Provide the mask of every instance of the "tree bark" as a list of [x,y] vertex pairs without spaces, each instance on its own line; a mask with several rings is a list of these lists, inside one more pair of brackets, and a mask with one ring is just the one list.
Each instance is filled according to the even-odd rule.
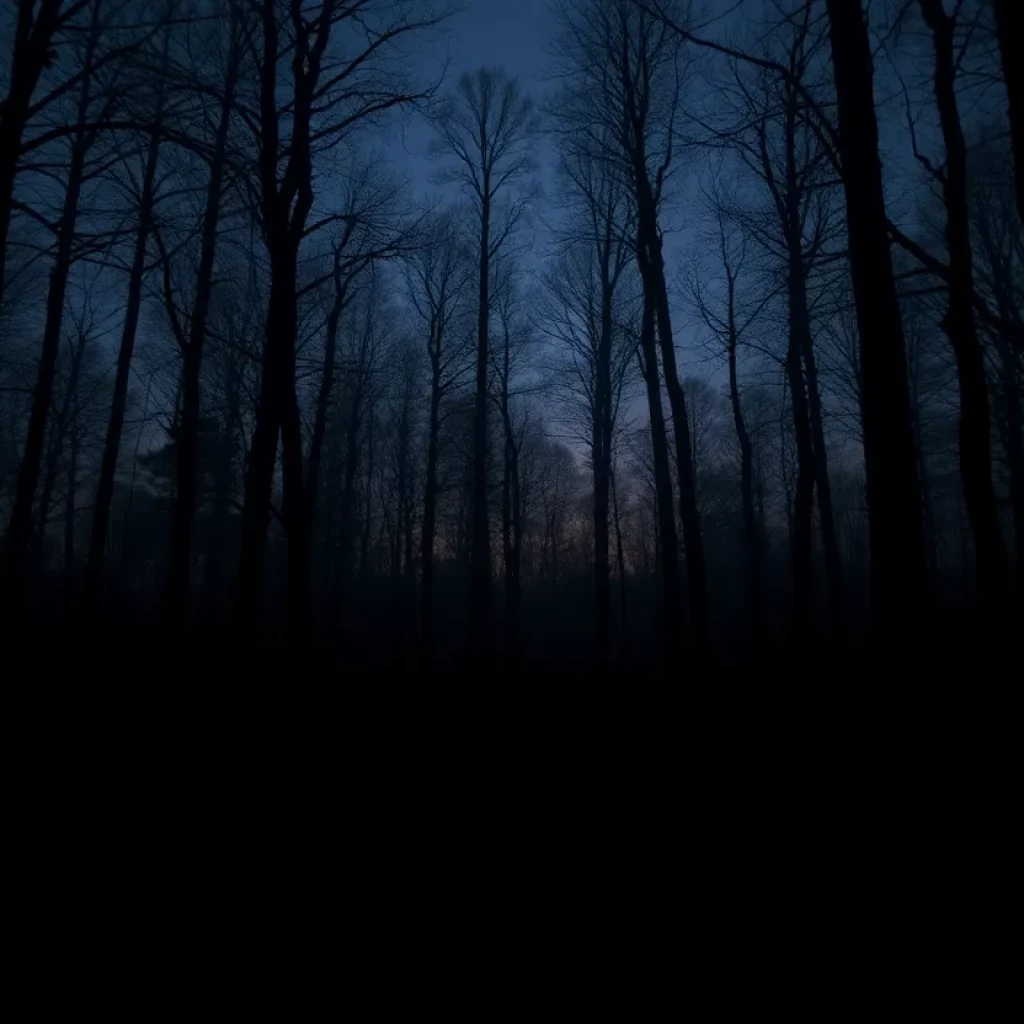
[[827,0],[838,109],[840,146],[846,202],[851,272],[862,354],[865,460],[871,560],[871,609],[879,641],[909,640],[926,601],[926,578],[919,482],[910,427],[906,357],[902,324],[889,247],[874,101],[872,55],[860,0]]
[[846,646],[847,630],[846,599],[841,558],[832,497],[818,375],[812,337],[810,331],[805,334],[803,352],[806,375],[809,419],[811,425],[815,481],[822,534],[833,644],[840,650]]
[[[32,98],[43,71],[51,60],[53,38],[59,24],[61,0],[42,0],[35,15],[36,0],[18,0],[18,12],[13,42],[8,92],[0,104],[0,307],[5,294],[7,243],[14,202],[14,187],[23,136],[28,123]],[[90,59],[95,40],[90,43]],[[82,89],[88,90],[89,84],[85,82]]]
[[1015,50],[1013,43],[1014,34],[1013,25],[1018,24],[1011,12],[1011,7],[1017,10],[1017,19],[1020,15],[1019,4],[1014,0],[993,0],[1004,77],[1007,90],[1008,110],[1014,159],[1016,194],[1019,215],[1024,224],[1024,69],[1017,62],[1020,58],[1020,52]]
[[686,555],[687,576],[694,630],[694,661],[699,672],[707,667],[710,651],[710,630],[705,555],[698,508],[690,429],[683,388],[678,376],[662,250],[662,242],[655,223],[649,222],[646,238],[650,263],[649,269],[655,294],[659,341],[676,440],[677,469],[680,483],[680,509]]
[[[57,233],[57,251],[51,272],[43,340],[28,427],[8,534],[4,568],[3,591],[7,601],[13,599],[21,585],[33,533],[32,509],[39,478],[45,441],[46,425],[52,402],[65,302],[87,153],[96,135],[84,129],[76,134],[73,144],[63,207]],[[99,34],[95,22],[87,44],[84,75],[78,106],[79,123],[84,122],[91,100],[92,76],[90,70]]]
[[93,601],[100,587],[105,560],[110,509],[127,400],[130,369],[136,339],[145,273],[149,233],[151,229],[155,199],[156,175],[159,157],[161,112],[158,111],[147,154],[140,206],[140,218],[132,267],[130,272],[127,303],[117,363],[111,410],[108,424],[95,505],[85,575],[85,601]]
[[486,664],[490,655],[490,599],[491,577],[489,524],[487,493],[487,377],[489,338],[490,232],[490,200],[491,186],[489,175],[485,175],[482,195],[478,298],[477,357],[474,408],[474,427],[472,536],[470,549],[471,567],[470,603],[468,619],[468,651],[474,660]]
[[64,586],[66,610],[71,611],[74,591],[75,565],[75,529],[77,474],[77,468],[79,453],[79,433],[77,421],[72,423],[70,430],[70,455],[67,466],[67,492],[65,501],[64,548]]
[[41,496],[37,529],[37,545],[41,552],[44,541],[47,521],[59,464],[63,451],[65,439],[67,434],[72,405],[76,397],[81,365],[84,354],[87,338],[85,331],[81,331],[73,352],[69,377],[53,429]]
[[506,326],[504,338],[504,347],[501,386],[501,411],[504,436],[504,451],[502,485],[502,530],[506,625],[506,659],[511,667],[516,668],[521,662],[520,610],[520,585],[517,544],[514,535],[514,521],[518,516],[518,452],[516,446],[509,402],[510,368],[510,337]]
[[613,468],[610,479],[610,484],[617,549],[617,559],[620,588],[620,610],[622,639],[621,644],[623,662],[628,659],[631,648],[628,621],[627,602],[626,570],[616,483],[616,474]]
[[595,660],[598,671],[607,672],[610,646],[609,498],[611,463],[611,371],[613,286],[610,281],[610,242],[606,231],[605,244],[600,255],[601,289],[601,312],[600,333],[596,364],[591,450],[594,489],[594,507],[593,511],[594,541],[595,633],[594,638]]
[[763,631],[760,536],[754,500],[753,448],[745,422],[739,390],[737,361],[738,337],[735,314],[735,284],[732,273],[727,269],[728,308],[727,315],[728,340],[727,347],[730,398],[733,420],[741,455],[741,496],[747,553],[748,609],[751,637],[755,650]]
[[949,306],[942,326],[954,350],[960,393],[959,443],[961,476],[974,545],[979,598],[982,606],[992,612],[1002,608],[1008,594],[1008,556],[1002,536],[991,468],[990,412],[983,352],[974,315],[974,284],[967,183],[967,151],[959,115],[956,92],[955,20],[944,13],[941,0],[920,0],[921,10],[932,35],[935,52],[934,88],[946,153],[946,167],[943,188],[946,210],[946,236],[949,252]]
[[223,190],[228,137],[236,84],[239,56],[233,40],[230,54],[207,191],[195,301],[187,347],[183,355],[182,409],[177,448],[177,490],[173,507],[167,572],[163,594],[163,611],[165,620],[180,628],[187,614],[191,572],[192,536],[197,496],[198,434],[201,408],[200,377],[212,291],[218,228]]
[[431,393],[428,432],[428,443],[424,497],[424,509],[421,536],[421,563],[422,567],[420,623],[421,649],[424,662],[428,666],[432,662],[434,646],[433,625],[433,552],[435,532],[439,419],[441,388],[441,365],[440,361],[442,328],[438,325],[431,333],[435,336],[431,340],[429,351],[431,366]]
[[655,343],[655,296],[652,284],[644,276],[644,305],[640,343],[643,361],[651,428],[657,512],[659,567],[661,579],[662,611],[662,646],[666,666],[672,671],[678,671],[681,642],[681,601],[678,558],[678,543],[665,426],[660,393],[657,354]]
[[798,660],[806,665],[809,659],[812,630],[811,616],[813,603],[812,550],[811,530],[815,476],[813,445],[801,357],[802,347],[795,303],[791,268],[789,294],[789,336],[785,366],[791,401],[796,447],[796,482],[793,506],[791,562],[793,593],[793,652]]

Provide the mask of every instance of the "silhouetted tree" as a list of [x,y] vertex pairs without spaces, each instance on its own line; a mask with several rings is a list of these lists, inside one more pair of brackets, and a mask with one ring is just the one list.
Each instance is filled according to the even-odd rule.
[[434,636],[434,555],[438,491],[438,469],[443,401],[465,381],[470,370],[470,345],[474,335],[463,325],[466,291],[471,271],[469,255],[460,235],[454,213],[448,212],[438,216],[425,230],[425,244],[408,260],[406,276],[409,299],[426,334],[426,347],[429,360],[430,390],[420,554],[421,572],[420,636],[423,659],[429,664],[433,654]]
[[839,143],[846,200],[850,263],[861,345],[865,461],[871,549],[871,598],[874,620],[882,636],[896,640],[910,633],[926,599],[926,577],[919,479],[911,434],[905,345],[887,231],[887,221],[878,146],[878,128],[874,102],[873,61],[861,0],[827,0],[837,101]]
[[496,221],[496,204],[517,181],[529,173],[533,165],[528,146],[536,131],[533,105],[514,79],[508,79],[500,69],[482,69],[461,78],[455,94],[441,107],[435,122],[440,138],[439,149],[457,160],[450,179],[459,182],[479,218],[477,352],[475,393],[471,565],[468,647],[475,657],[487,659],[490,642],[490,596],[491,562],[487,492],[488,412],[488,372],[490,336],[490,296],[491,264],[518,224],[525,207],[524,196],[507,202],[503,219]]
[[945,235],[949,251],[949,306],[942,324],[955,353],[960,394],[960,463],[966,504],[974,541],[979,593],[984,606],[993,613],[1002,607],[1008,591],[1008,558],[1002,536],[992,477],[990,443],[990,412],[982,346],[975,321],[973,264],[968,201],[967,148],[963,133],[956,92],[957,56],[954,38],[957,27],[956,15],[947,15],[940,0],[919,0],[921,13],[932,35],[935,56],[934,92],[945,149],[945,170],[940,174],[946,209]]

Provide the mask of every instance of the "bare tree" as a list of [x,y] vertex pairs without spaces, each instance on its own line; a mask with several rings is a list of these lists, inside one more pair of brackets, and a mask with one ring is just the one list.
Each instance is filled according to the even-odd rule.
[[910,426],[909,394],[905,344],[888,237],[888,225],[878,150],[878,126],[874,100],[873,61],[861,0],[827,0],[838,112],[839,146],[846,199],[850,265],[861,345],[865,459],[871,552],[871,602],[875,623],[882,637],[896,641],[907,636],[926,601],[926,569],[920,501],[920,484]]
[[[98,39],[94,38],[88,63],[75,75],[41,98],[35,95],[45,71],[52,67],[57,57],[57,45],[66,38],[65,31],[79,12],[89,7],[89,0],[66,3],[60,0],[18,0],[16,22],[11,38],[13,45],[7,95],[0,102],[0,305],[4,297],[8,234],[15,203],[15,179],[22,154],[24,134],[32,118],[58,94],[73,88],[93,74]],[[98,5],[93,4],[92,13],[95,27],[99,14]]]
[[[70,160],[67,168],[62,207],[56,226],[56,246],[47,299],[45,325],[31,410],[8,533],[4,565],[3,589],[9,598],[19,588],[33,532],[32,512],[43,456],[47,420],[51,408],[69,275],[75,257],[74,248],[83,186],[97,168],[88,166],[89,156],[100,134],[98,124],[108,117],[117,101],[117,94],[110,82],[98,83],[96,77],[107,14],[102,0],[92,0],[89,10],[89,21],[81,45],[80,72],[71,79],[77,87],[77,99],[73,116],[77,128],[70,136]],[[55,18],[56,3],[46,7]]]
[[1011,130],[1018,211],[1020,218],[1024,223],[1024,71],[1015,63],[1020,52],[1015,52],[1013,41],[1014,34],[1011,10],[1012,0],[992,0],[997,28],[997,33],[1008,100],[1008,111]]
[[188,607],[193,526],[197,496],[197,474],[201,403],[200,382],[214,279],[214,273],[222,205],[227,185],[227,168],[231,122],[242,65],[246,25],[239,4],[234,0],[227,0],[228,16],[224,35],[219,104],[202,219],[201,250],[195,281],[194,298],[186,336],[185,325],[177,313],[171,288],[170,269],[165,259],[165,301],[174,334],[182,353],[181,413],[177,441],[177,488],[173,506],[167,571],[163,593],[163,612],[166,619],[179,627],[183,623]]
[[259,42],[260,84],[257,110],[247,116],[259,144],[258,179],[258,214],[269,261],[270,279],[260,397],[249,453],[242,518],[242,543],[239,564],[239,605],[241,621],[251,626],[257,620],[261,601],[264,554],[279,434],[282,442],[284,495],[282,514],[288,541],[288,616],[295,639],[301,641],[310,625],[311,527],[304,467],[301,421],[296,384],[296,355],[300,292],[298,278],[299,256],[304,240],[320,228],[339,221],[339,215],[325,209],[321,218],[309,222],[315,206],[314,158],[387,112],[425,99],[431,90],[418,87],[403,69],[401,43],[412,34],[438,24],[428,7],[416,0],[366,0],[352,4],[324,0],[306,11],[303,0],[262,0],[259,11],[261,35]]
[[[581,124],[589,126],[591,141],[599,158],[610,161],[631,183],[637,223],[635,253],[641,280],[652,305],[673,426],[690,602],[694,628],[694,652],[699,667],[706,664],[709,653],[709,622],[706,571],[684,390],[678,373],[663,250],[661,217],[666,183],[673,168],[682,83],[681,38],[666,22],[630,0],[567,0],[558,7],[564,35],[563,60],[579,82],[566,100],[575,102]],[[657,387],[657,364],[646,359],[645,372]],[[673,12],[681,19],[686,4],[673,4]]]
[[967,147],[961,123],[957,95],[957,14],[947,15],[940,0],[919,0],[921,13],[931,33],[934,49],[934,92],[945,149],[944,170],[938,173],[942,186],[946,210],[945,234],[949,252],[949,305],[942,324],[955,353],[960,396],[960,464],[967,509],[974,541],[979,593],[984,607],[994,613],[1002,607],[1008,592],[1008,558],[1001,531],[992,474],[990,443],[990,411],[982,347],[976,324],[974,306],[975,289],[968,199]]
[[118,355],[112,402],[94,511],[85,575],[85,600],[95,607],[95,598],[101,582],[107,546],[109,517],[128,394],[129,380],[143,296],[144,281],[148,267],[149,242],[158,195],[157,173],[162,140],[162,128],[168,100],[166,82],[172,34],[171,21],[174,11],[174,0],[170,1],[163,16],[167,23],[163,31],[159,57],[158,85],[149,117],[150,129],[143,162],[138,200],[138,222],[128,284],[127,300]]
[[610,630],[609,500],[612,475],[612,447],[623,391],[635,375],[635,333],[624,326],[632,297],[624,298],[620,284],[634,255],[632,241],[636,224],[627,183],[614,168],[591,152],[584,132],[574,136],[571,120],[561,135],[564,150],[560,166],[565,208],[571,225],[566,232],[567,250],[548,278],[549,307],[542,311],[547,328],[559,345],[567,390],[576,400],[585,427],[583,442],[589,446],[594,490],[593,516],[594,544],[595,656],[599,670],[608,666]]
[[718,258],[725,278],[725,296],[717,301],[709,294],[703,280],[704,268],[698,265],[691,274],[690,289],[697,312],[727,359],[729,395],[734,427],[740,451],[740,484],[744,532],[747,547],[748,603],[752,638],[756,644],[763,631],[762,593],[762,534],[755,503],[754,447],[744,414],[739,381],[739,350],[744,334],[757,322],[765,301],[746,308],[737,293],[737,285],[747,266],[747,237],[741,232],[738,237],[730,231],[726,213],[720,201],[714,201],[714,209],[717,231]]
[[516,228],[528,198],[520,196],[505,204],[504,217],[496,222],[497,204],[534,166],[528,148],[536,127],[533,105],[514,79],[508,79],[500,69],[481,69],[460,79],[456,92],[441,108],[435,122],[440,139],[439,150],[455,158],[456,163],[449,179],[460,183],[479,219],[477,353],[475,390],[470,610],[469,615],[469,649],[475,657],[487,659],[490,642],[490,593],[491,565],[487,487],[487,434],[491,264]]
[[420,640],[424,662],[429,665],[433,655],[434,631],[434,558],[438,489],[438,468],[443,404],[449,395],[465,381],[470,370],[472,333],[463,326],[466,290],[471,274],[470,262],[454,213],[448,212],[438,216],[425,230],[425,244],[413,254],[406,266],[407,294],[425,333],[430,377],[430,391],[420,553],[421,573]]

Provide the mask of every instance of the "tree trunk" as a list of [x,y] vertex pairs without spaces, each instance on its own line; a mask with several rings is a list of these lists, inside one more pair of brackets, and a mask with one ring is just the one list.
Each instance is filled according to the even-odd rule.
[[[7,96],[0,103],[0,309],[5,295],[7,244],[14,200],[14,187],[23,135],[27,125],[32,98],[43,71],[51,59],[51,47],[60,12],[61,0],[42,0],[38,15],[34,17],[35,0],[18,0],[18,13],[13,42],[13,51],[8,66],[10,70]],[[83,92],[88,93],[91,74],[89,67],[95,43],[97,24],[94,17],[83,86]]]
[[1015,586],[1018,602],[1024,597],[1024,425],[1022,421],[1020,376],[1021,370],[1020,348],[1004,339],[999,346],[1001,375],[1006,407],[1006,450],[1010,476],[1010,493],[1015,536],[1016,540],[1015,569]]
[[785,366],[790,393],[797,453],[796,482],[793,506],[791,562],[793,593],[793,653],[798,662],[806,667],[809,662],[812,633],[813,584],[812,567],[812,536],[811,532],[815,475],[812,437],[802,365],[800,331],[794,306],[793,270],[791,266],[789,294],[790,303],[788,348]]
[[370,568],[370,538],[372,515],[372,491],[374,467],[374,409],[371,404],[367,434],[367,463],[365,505],[361,536],[360,575],[364,586],[368,583]]
[[993,0],[998,38],[1008,99],[1008,110],[1014,159],[1017,204],[1020,217],[1024,224],[1024,70],[1016,63],[1021,54],[1014,51],[1013,38],[1019,38],[1012,26],[1018,22],[1011,13],[1011,6],[1019,12],[1019,2],[1015,0]]
[[659,342],[676,439],[676,455],[680,489],[680,509],[686,554],[687,576],[694,630],[694,661],[699,672],[707,667],[710,650],[710,629],[705,557],[698,507],[689,420],[687,415],[684,391],[678,376],[660,235],[653,214],[649,217],[645,237],[649,261],[649,270],[655,295]]
[[892,266],[878,146],[878,129],[874,103],[872,55],[860,0],[827,0],[838,106],[840,146],[846,202],[851,272],[862,354],[865,463],[871,558],[871,609],[879,641],[910,640],[926,602],[926,578],[919,482],[910,427],[906,358],[902,324]]
[[489,338],[490,214],[490,180],[485,176],[481,218],[479,272],[476,380],[475,384],[474,421],[473,483],[470,604],[468,620],[468,653],[475,660],[486,664],[490,653],[490,594],[491,576],[489,522],[487,495],[487,377]]
[[197,277],[196,299],[191,322],[187,349],[183,355],[182,410],[177,449],[177,490],[173,507],[167,572],[163,594],[163,612],[166,620],[180,628],[187,614],[192,552],[192,536],[197,494],[198,433],[201,407],[200,376],[211,297],[219,218],[224,185],[225,162],[231,114],[234,101],[238,56],[233,47],[231,52],[209,180],[204,215],[201,256]]
[[657,512],[659,565],[662,588],[662,643],[666,667],[675,673],[680,667],[681,602],[678,557],[678,546],[666,434],[660,394],[657,355],[655,344],[655,296],[647,275],[644,279],[644,307],[640,343],[643,360],[652,439]]
[[756,651],[763,630],[761,596],[761,558],[758,528],[754,498],[753,463],[753,450],[743,414],[738,385],[737,358],[738,339],[735,321],[734,282],[730,273],[727,280],[728,290],[728,344],[727,348],[730,398],[734,424],[741,455],[741,496],[747,553],[748,609],[752,645]]
[[[33,533],[32,508],[41,468],[48,415],[51,409],[67,287],[72,260],[72,252],[87,153],[91,140],[81,131],[74,141],[62,213],[57,234],[57,252],[51,273],[43,340],[28,427],[8,534],[4,571],[3,589],[7,600],[14,598],[21,585]],[[82,121],[89,106],[91,77],[87,74],[83,83],[78,112]]]
[[945,14],[940,0],[920,0],[922,13],[932,33],[935,55],[934,88],[946,153],[946,169],[943,185],[946,213],[946,236],[949,252],[949,306],[942,325],[954,350],[960,393],[959,447],[961,472],[968,515],[974,542],[979,599],[984,609],[994,612],[1003,608],[1008,592],[1008,557],[1002,536],[991,470],[990,413],[983,352],[974,317],[974,287],[968,199],[967,154],[956,98],[955,20]]
[[85,600],[92,601],[100,588],[105,560],[110,509],[128,394],[130,368],[136,339],[146,265],[147,249],[155,199],[156,173],[159,159],[161,114],[159,110],[147,154],[140,208],[140,219],[129,282],[127,304],[118,357],[111,410],[106,436],[87,558],[85,578]]
[[910,406],[912,433],[915,451],[915,459],[918,470],[921,489],[923,525],[923,532],[926,555],[926,564],[930,574],[937,572],[938,566],[937,544],[929,473],[924,451],[919,386],[919,371],[917,349],[912,349],[908,360],[910,395]]
[[617,549],[617,559],[620,587],[620,608],[622,639],[621,641],[623,662],[628,659],[631,647],[628,624],[627,603],[626,571],[620,518],[617,498],[616,475],[614,469],[610,476],[610,484]]
[[811,335],[808,330],[804,336],[804,362],[806,373],[809,418],[811,425],[815,480],[822,533],[833,643],[839,651],[846,646],[847,632],[846,599],[841,558],[831,491],[819,382]]
[[609,492],[610,488],[611,381],[612,311],[613,292],[608,280],[609,272],[610,245],[606,245],[601,254],[601,317],[599,346],[597,352],[591,451],[594,493],[593,523],[594,529],[594,566],[595,630],[594,641],[595,661],[598,672],[607,672],[610,646]]
[[440,397],[441,393],[440,338],[435,340],[436,350],[432,349],[430,353],[432,375],[429,420],[429,429],[421,545],[422,582],[420,626],[421,646],[424,663],[428,665],[432,662],[434,645],[433,626],[433,553],[435,530],[439,419]]
[[212,528],[208,543],[203,573],[202,594],[203,618],[205,623],[210,623],[220,610],[221,567],[223,560],[223,548],[227,533],[230,514],[232,491],[232,466],[235,432],[240,416],[240,386],[235,373],[231,372],[228,386],[226,423],[224,431],[219,440],[220,459],[215,474],[214,496],[211,518]]
[[44,541],[47,521],[59,464],[63,451],[65,438],[67,433],[72,404],[75,399],[82,360],[87,339],[86,333],[81,331],[73,353],[69,377],[65,391],[53,430],[41,495],[37,531],[37,545],[41,553]]
[[64,590],[66,611],[71,611],[74,591],[75,565],[75,529],[77,474],[77,466],[79,454],[79,434],[76,413],[76,421],[72,423],[70,430],[70,455],[67,465],[67,492],[65,501],[64,548]]

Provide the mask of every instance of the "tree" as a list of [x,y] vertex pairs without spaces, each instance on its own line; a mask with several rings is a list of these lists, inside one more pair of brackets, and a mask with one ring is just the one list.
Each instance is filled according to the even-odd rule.
[[181,412],[177,450],[177,486],[173,507],[167,570],[162,598],[163,614],[170,623],[180,627],[187,613],[192,552],[192,535],[196,508],[199,435],[201,408],[200,382],[213,287],[219,227],[226,184],[229,137],[232,114],[242,66],[245,25],[237,0],[228,0],[228,19],[225,28],[226,44],[221,67],[223,78],[202,218],[201,251],[195,281],[194,299],[187,334],[175,306],[167,257],[164,252],[165,301],[173,332],[182,354]]
[[993,0],[999,48],[1001,53],[1004,78],[1006,84],[1016,186],[1017,205],[1020,218],[1024,223],[1024,71],[1017,64],[1012,38],[1014,34],[1011,10],[1012,0]]
[[406,288],[409,299],[424,332],[429,363],[430,389],[420,553],[421,572],[420,641],[424,663],[429,665],[433,656],[434,636],[434,559],[438,490],[438,471],[443,404],[451,393],[462,385],[469,370],[473,333],[463,326],[466,291],[471,273],[470,263],[455,214],[451,211],[438,215],[425,228],[423,245],[414,252],[406,264]]
[[258,110],[248,118],[258,142],[258,216],[269,263],[269,293],[259,402],[249,453],[242,518],[242,542],[239,563],[239,610],[242,623],[251,627],[258,621],[268,520],[279,434],[281,439],[284,492],[282,514],[288,542],[287,595],[288,618],[297,649],[302,646],[311,621],[310,596],[312,528],[304,466],[301,421],[296,384],[296,351],[301,291],[298,280],[299,255],[305,239],[343,217],[329,211],[310,224],[315,202],[314,158],[378,120],[385,112],[424,100],[431,92],[414,84],[401,66],[404,55],[400,44],[409,36],[437,24],[439,19],[419,0],[369,0],[354,4],[323,0],[305,17],[303,0],[263,0],[259,9],[262,47]]
[[[7,95],[0,102],[0,305],[4,298],[8,235],[15,202],[15,180],[22,151],[24,134],[33,116],[56,97],[92,75],[97,39],[93,41],[89,63],[76,75],[42,98],[34,100],[37,88],[46,70],[52,67],[57,57],[56,47],[64,38],[63,33],[79,12],[90,6],[89,0],[80,0],[67,4],[60,0],[43,0],[37,5],[36,0],[18,0],[16,25],[11,37],[13,44]],[[92,4],[92,26],[98,22],[99,5]]]
[[128,280],[127,300],[118,357],[112,402],[94,511],[85,575],[85,600],[93,606],[101,582],[107,545],[109,515],[127,402],[130,370],[134,353],[148,260],[148,248],[158,196],[157,174],[167,100],[166,77],[172,32],[170,21],[174,12],[174,4],[171,0],[164,16],[168,24],[163,30],[157,89],[153,101],[150,125],[141,177],[141,187],[138,199],[138,221],[132,262]]
[[[72,264],[82,190],[90,174],[88,158],[99,136],[99,127],[90,122],[95,116],[100,123],[109,115],[118,98],[114,88],[98,88],[95,78],[106,22],[103,0],[91,0],[89,24],[82,45],[80,73],[72,79],[79,89],[73,117],[77,126],[70,137],[70,154],[60,216],[56,224],[56,246],[48,291],[44,332],[26,437],[18,477],[16,494],[7,537],[2,586],[7,599],[13,598],[21,584],[33,532],[32,510],[42,465],[47,420],[51,409],[68,282]],[[97,99],[101,102],[98,114],[92,107]],[[51,4],[45,8],[50,12],[59,5]]]
[[[579,84],[572,92],[579,122],[589,126],[590,137],[601,158],[611,162],[631,184],[636,214],[635,254],[643,288],[649,294],[657,330],[658,346],[672,418],[691,611],[694,625],[694,652],[699,669],[706,664],[709,653],[709,618],[704,548],[699,516],[684,389],[678,374],[664,257],[661,219],[665,186],[673,167],[681,91],[681,38],[663,20],[628,0],[567,0],[558,7],[565,37],[563,58]],[[646,359],[645,373],[657,377],[657,365]]]
[[546,281],[550,296],[543,314],[547,328],[561,348],[566,387],[584,423],[583,442],[589,446],[594,490],[593,515],[594,540],[595,656],[599,672],[608,665],[610,630],[609,500],[611,486],[613,441],[623,392],[635,373],[635,333],[625,326],[630,314],[620,284],[634,255],[631,240],[635,227],[629,191],[623,177],[589,150],[584,132],[574,137],[569,123],[560,165],[564,202],[571,226],[567,229],[567,250]]
[[739,349],[743,336],[757,321],[764,304],[760,303],[749,311],[743,311],[737,293],[737,284],[744,271],[747,259],[746,235],[731,236],[722,203],[715,201],[714,208],[717,230],[718,256],[725,279],[725,302],[713,300],[703,283],[703,268],[698,266],[692,274],[690,288],[698,315],[726,355],[730,405],[740,456],[740,485],[744,533],[747,550],[747,580],[749,617],[752,640],[756,644],[761,636],[763,627],[761,570],[762,562],[762,542],[755,502],[754,447],[744,414],[739,383]]
[[504,219],[495,224],[496,204],[513,184],[527,175],[533,166],[528,147],[537,127],[530,97],[524,96],[516,80],[507,78],[502,70],[482,68],[460,79],[456,92],[442,106],[434,122],[440,139],[438,150],[456,159],[449,179],[460,183],[477,216],[479,226],[477,348],[474,420],[473,495],[468,650],[478,659],[487,660],[490,643],[490,597],[491,563],[487,491],[488,413],[488,373],[490,334],[490,294],[491,266],[521,219],[528,198],[522,196],[506,204]]
[[983,352],[975,318],[974,305],[975,291],[969,210],[967,148],[961,124],[956,90],[957,58],[954,38],[957,28],[957,15],[947,15],[940,0],[919,0],[921,13],[931,33],[935,52],[934,92],[945,149],[945,169],[941,176],[946,212],[945,233],[949,251],[948,309],[942,324],[955,353],[960,394],[960,462],[966,505],[974,539],[979,593],[985,610],[996,613],[1005,601],[1008,590],[1008,556],[1002,537],[992,477],[990,443],[990,413]]
[[905,343],[893,270],[878,145],[878,126],[874,102],[873,65],[867,27],[860,0],[826,0],[837,98],[839,146],[846,203],[851,274],[861,346],[865,460],[871,555],[871,605],[880,640],[907,639],[926,602],[926,576],[919,480],[911,431]]

